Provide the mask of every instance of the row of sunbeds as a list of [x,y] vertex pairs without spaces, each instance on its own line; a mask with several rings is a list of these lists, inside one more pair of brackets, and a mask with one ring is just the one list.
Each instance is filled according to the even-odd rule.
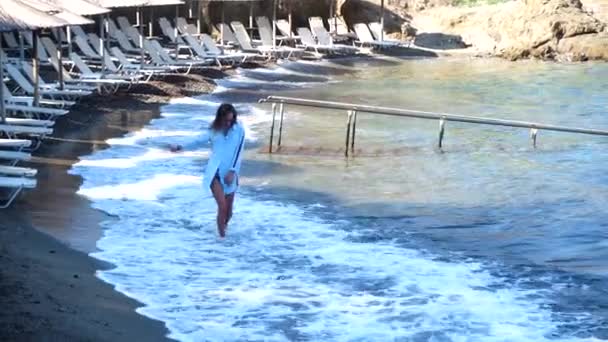
[[[69,31],[53,30],[53,36],[44,36],[34,45],[32,33],[22,32],[19,37],[11,33],[3,33],[6,49],[0,50],[7,79],[2,82],[7,119],[0,126],[0,189],[8,189],[8,193],[0,208],[7,208],[22,190],[36,186],[36,169],[17,166],[21,162],[29,160],[44,138],[52,133],[55,120],[68,113],[69,109],[81,99],[94,94],[104,95],[174,73],[185,73],[214,66],[237,66],[250,61],[264,61],[282,58],[301,58],[306,54],[317,56],[353,54],[361,53],[365,47],[382,48],[401,44],[375,38],[378,25],[356,24],[352,33],[340,18],[331,18],[328,32],[321,18],[310,18],[310,28],[302,27],[293,32],[285,19],[273,23],[265,17],[256,17],[259,39],[252,39],[244,25],[236,20],[229,24],[220,23],[217,28],[222,33],[218,43],[209,35],[200,33],[184,18],[176,18],[173,22],[166,18],[158,18],[163,37],[145,37],[124,16],[107,21],[108,38],[104,41],[96,34],[77,26],[69,26]],[[31,48],[35,45],[41,66],[60,76],[56,82],[39,76],[39,88],[36,92],[34,69],[29,59],[25,59],[23,47]],[[273,24],[279,34],[273,41]],[[34,99],[35,93],[39,93],[39,100]]]

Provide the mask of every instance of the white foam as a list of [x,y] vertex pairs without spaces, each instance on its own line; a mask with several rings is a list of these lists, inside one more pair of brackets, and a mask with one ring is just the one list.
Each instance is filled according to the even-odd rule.
[[[503,286],[493,290],[488,287],[502,283],[476,263],[454,263],[435,261],[413,250],[402,248],[392,243],[358,243],[351,240],[349,234],[295,206],[241,196],[237,203],[238,212],[229,230],[229,238],[223,242],[217,242],[214,225],[215,205],[211,199],[202,199],[196,186],[167,189],[173,196],[162,201],[162,206],[147,206],[143,210],[139,201],[97,202],[97,206],[121,218],[119,225],[115,221],[97,246],[102,250],[93,256],[117,264],[118,268],[100,273],[100,277],[148,305],[139,312],[167,322],[172,337],[184,341],[196,341],[202,338],[209,341],[272,340],[290,339],[286,334],[302,335],[311,340],[392,340],[398,337],[412,337],[430,333],[458,340],[509,341],[546,341],[555,328],[550,311],[543,309],[537,292]],[[159,193],[155,192],[143,196],[146,201]]]

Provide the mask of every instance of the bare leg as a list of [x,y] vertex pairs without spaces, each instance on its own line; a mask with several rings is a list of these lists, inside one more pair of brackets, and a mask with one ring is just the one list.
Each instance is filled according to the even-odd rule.
[[226,196],[224,194],[223,187],[217,179],[213,179],[211,186],[211,190],[212,192],[218,207],[217,220],[218,232],[221,238],[225,237],[228,211],[226,200]]
[[227,211],[226,224],[228,224],[232,217],[233,211],[233,206],[235,195],[235,193],[232,193],[225,196]]

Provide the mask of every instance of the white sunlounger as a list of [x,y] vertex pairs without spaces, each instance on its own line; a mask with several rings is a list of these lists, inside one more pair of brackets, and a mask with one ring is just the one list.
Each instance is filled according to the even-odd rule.
[[270,60],[273,56],[273,50],[272,46],[260,46],[254,47],[252,41],[243,24],[237,21],[233,21],[231,24],[232,28],[238,44],[241,50],[245,52],[256,52]]
[[6,124],[15,125],[25,126],[44,127],[50,127],[54,126],[55,121],[49,120],[45,120],[26,118],[17,118],[7,117],[6,120]]
[[332,54],[340,52],[340,48],[335,48],[332,46],[322,45],[317,43],[314,38],[311,32],[308,28],[301,27],[297,30],[302,44],[297,46],[314,51],[318,56],[322,56],[324,54]]
[[[4,100],[7,104],[20,105],[28,107],[33,107],[35,102],[33,96],[14,96],[10,90],[6,86],[3,82],[0,86],[4,87],[3,88],[4,94]],[[73,101],[55,100],[51,99],[39,98],[38,104],[42,107],[37,108],[40,110],[44,109],[49,111],[54,110],[63,112],[63,109],[57,109],[56,107],[62,108],[69,107],[75,103]],[[45,108],[45,106],[52,107],[56,108]]]
[[228,62],[228,64],[235,64],[236,60],[233,57],[221,55],[212,55],[208,53],[205,50],[202,44],[192,36],[186,32],[182,37],[188,45],[193,52],[200,58],[204,60],[213,59],[219,67],[223,67],[222,62]]
[[375,40],[379,42],[383,42],[389,45],[396,46],[409,46],[411,42],[411,41],[405,44],[402,42],[398,40],[387,38],[387,36],[386,32],[383,32],[381,23],[377,22],[372,22],[368,24],[369,29],[373,36]]
[[165,65],[182,66],[188,68],[187,73],[193,68],[206,68],[211,65],[214,61],[213,59],[199,60],[193,60],[187,59],[185,60],[175,59],[162,47],[158,41],[153,40],[149,41],[151,47],[158,56],[164,61]]
[[279,31],[284,37],[284,39],[299,40],[299,36],[295,34],[292,32],[292,28],[288,20],[282,19],[280,19],[275,22],[276,27]]
[[96,52],[91,46],[88,40],[88,36],[83,37],[79,36],[74,36],[73,41],[84,55],[87,58],[93,61],[95,61],[99,62],[102,58],[101,55]]
[[5,200],[0,204],[0,209],[4,209],[9,207],[20,193],[25,189],[35,188],[37,184],[36,180],[34,178],[20,177],[0,177],[0,188],[10,189],[9,193]]
[[[11,64],[5,64],[5,68],[8,74],[18,85],[27,95],[32,96],[34,93],[34,87],[26,77],[17,67]],[[40,95],[59,101],[69,98],[79,98],[82,96],[82,92],[76,92],[68,90],[61,90],[51,89],[40,87],[39,92]],[[75,103],[72,101],[65,100],[65,105],[62,107],[70,106]]]
[[276,42],[273,48],[273,41],[272,28],[269,21],[266,17],[257,17],[256,21],[258,25],[258,29],[263,45],[271,47],[272,51],[282,56],[286,56],[286,58],[290,58],[295,55],[297,57],[301,57],[305,50],[300,48],[293,48],[285,46],[276,46]]
[[221,38],[222,43],[223,42],[222,46],[225,45],[229,46],[231,45],[238,44],[237,38],[236,37],[230,25],[223,23],[219,23],[217,26],[218,31],[223,34]]
[[74,65],[79,70],[81,74],[81,78],[89,79],[93,79],[97,81],[103,81],[114,84],[121,85],[129,85],[132,83],[125,78],[119,75],[97,72],[93,72],[87,64],[75,53],[70,54],[70,58]]
[[146,64],[142,64],[138,62],[138,64],[133,63],[120,49],[116,47],[112,47],[111,50],[114,57],[117,58],[120,64],[119,68],[126,71],[130,72],[134,72],[146,75],[146,81],[150,80],[154,76],[165,75],[171,73],[171,69],[167,67],[150,65]]
[[193,36],[198,36],[199,34],[196,27],[188,23],[184,17],[180,17],[176,18],[176,26],[178,30],[181,34],[189,34]]
[[6,148],[10,148],[19,149],[29,147],[31,146],[32,142],[31,140],[21,139],[0,139],[0,148],[4,149]]
[[351,54],[360,52],[360,49],[354,46],[341,44],[335,44],[331,35],[325,28],[323,25],[322,18],[314,17],[310,19],[311,28],[312,32],[317,39],[320,45],[329,46],[339,50],[341,53]]
[[168,38],[171,43],[177,44],[178,48],[185,48],[186,43],[184,41],[179,35],[176,35],[176,33],[175,29],[167,18],[163,17],[162,17],[158,19],[158,21],[159,25],[163,34],[166,38]]
[[243,63],[249,58],[254,58],[259,55],[255,53],[247,53],[235,52],[225,53],[221,50],[210,36],[206,34],[202,34],[200,37],[202,43],[204,47],[208,52],[209,55],[213,57],[220,57],[223,59],[233,59],[237,63]]
[[357,38],[355,33],[350,31],[342,15],[337,17],[329,18],[328,21],[330,30],[328,31],[332,34],[338,37],[342,37],[345,39],[355,39]]
[[3,38],[3,40],[9,48],[14,49],[19,49],[19,44],[16,38],[15,39],[15,34],[12,32],[4,32],[3,34],[2,32]]
[[[90,95],[95,88],[87,87],[71,83],[64,82],[63,89],[64,90],[68,91],[75,96],[81,97]],[[21,62],[21,69],[28,78],[31,83],[34,79],[33,69],[32,65],[26,61]],[[39,85],[40,89],[49,90],[61,90],[59,82],[52,83],[48,83],[44,81],[40,76],[39,78]]]
[[20,167],[8,166],[4,166],[0,165],[0,175],[10,176],[25,177],[34,177],[38,174],[36,169]]
[[382,42],[375,40],[367,25],[363,23],[359,23],[354,25],[354,30],[357,35],[358,39],[355,43],[361,46],[369,46],[373,48],[381,48],[379,49],[386,48],[395,47],[396,45],[394,43]]

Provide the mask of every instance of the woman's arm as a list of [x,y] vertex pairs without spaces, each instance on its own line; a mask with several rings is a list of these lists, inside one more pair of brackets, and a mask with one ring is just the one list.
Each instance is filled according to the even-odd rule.
[[195,139],[189,142],[182,145],[177,144],[173,144],[169,146],[169,149],[173,152],[183,151],[186,150],[191,150],[201,146],[202,145],[209,142],[211,137],[210,132],[211,131],[206,130],[195,138]]
[[242,126],[236,126],[237,130],[235,132],[235,144],[229,171],[226,175],[224,180],[227,184],[231,184],[234,180],[235,176],[238,178],[240,171],[242,156],[244,148],[245,136],[245,132]]

